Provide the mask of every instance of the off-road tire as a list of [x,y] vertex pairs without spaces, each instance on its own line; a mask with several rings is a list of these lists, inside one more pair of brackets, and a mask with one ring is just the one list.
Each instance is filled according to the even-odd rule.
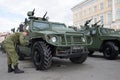
[[105,58],[111,60],[113,60],[117,58],[119,53],[119,50],[117,46],[112,42],[109,42],[105,43],[105,44],[103,48],[103,53]]
[[88,54],[81,54],[81,56],[79,57],[70,58],[70,61],[73,63],[77,64],[81,64],[86,61]]
[[32,48],[32,59],[36,68],[36,70],[46,70],[51,67],[52,62],[52,58],[51,51],[49,47],[50,46],[45,43],[46,42],[41,41],[39,41],[35,43]]

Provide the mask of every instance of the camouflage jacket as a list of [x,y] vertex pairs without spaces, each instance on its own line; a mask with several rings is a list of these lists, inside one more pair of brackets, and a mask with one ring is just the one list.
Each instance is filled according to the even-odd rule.
[[19,32],[15,32],[17,33],[14,33],[6,37],[5,41],[4,39],[4,44],[9,44],[14,45],[18,44],[19,45],[25,45],[26,43],[26,42],[23,35]]

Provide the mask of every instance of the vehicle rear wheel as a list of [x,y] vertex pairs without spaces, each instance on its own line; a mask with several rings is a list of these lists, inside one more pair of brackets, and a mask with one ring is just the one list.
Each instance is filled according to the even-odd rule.
[[51,51],[49,47],[50,46],[45,43],[41,41],[39,41],[37,42],[33,45],[32,52],[32,57],[34,64],[36,68],[36,70],[45,70],[51,67],[52,59]]
[[79,57],[70,58],[70,61],[77,64],[81,64],[86,61],[88,54],[81,54],[81,56]]
[[117,46],[112,42],[108,42],[106,43],[105,44],[103,50],[104,57],[107,59],[113,60],[117,58],[119,53],[119,50]]

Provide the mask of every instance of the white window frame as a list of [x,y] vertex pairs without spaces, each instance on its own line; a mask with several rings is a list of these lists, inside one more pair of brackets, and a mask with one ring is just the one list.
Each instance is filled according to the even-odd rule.
[[103,10],[104,8],[104,3],[102,1],[100,4],[100,10]]
[[[104,15],[100,15],[101,24],[104,24]],[[102,20],[101,18],[102,16]]]
[[[112,23],[112,12],[111,11],[107,12],[106,16],[107,15],[106,17],[107,17],[106,19],[107,19],[107,25],[110,25]],[[111,17],[111,18],[108,18],[108,17]],[[111,15],[110,14],[111,14]],[[109,16],[108,15],[109,15]],[[111,20],[110,20],[111,19]]]
[[107,5],[108,7],[112,6],[112,0],[107,0]]
[[120,9],[119,7],[116,11],[116,19],[119,20],[120,20]]

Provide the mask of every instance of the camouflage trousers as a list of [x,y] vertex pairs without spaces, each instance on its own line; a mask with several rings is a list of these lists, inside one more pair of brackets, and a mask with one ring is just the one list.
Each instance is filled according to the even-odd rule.
[[7,54],[7,64],[10,65],[8,64],[16,65],[18,62],[18,56],[16,51],[15,48],[14,44],[9,44],[5,43],[4,46],[4,48]]

